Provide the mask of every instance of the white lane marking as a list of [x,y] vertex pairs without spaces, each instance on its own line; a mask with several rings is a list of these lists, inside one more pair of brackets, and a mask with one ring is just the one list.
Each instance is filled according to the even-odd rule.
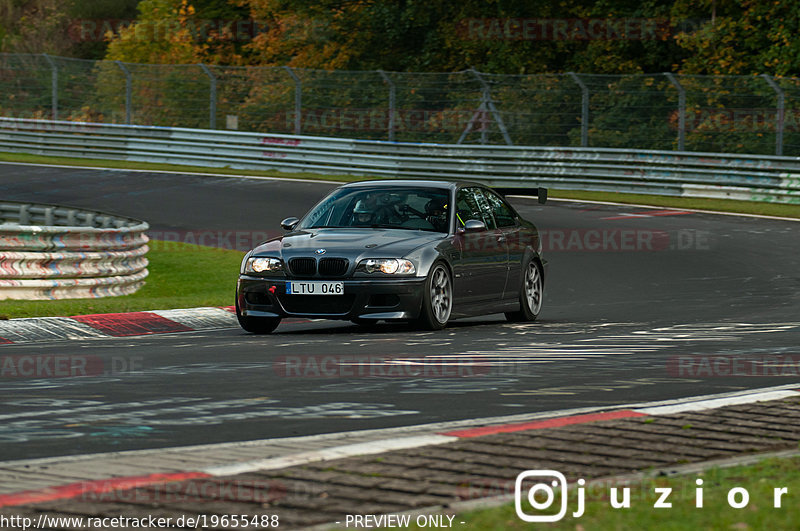
[[725,406],[746,404],[756,402],[781,399],[799,395],[799,391],[786,390],[784,391],[775,391],[756,393],[746,395],[712,399],[692,401],[685,403],[672,405],[635,409],[636,412],[643,413],[649,415],[665,415],[684,412],[720,408]]
[[[800,218],[795,218],[754,214],[729,212],[712,210],[695,209],[661,206],[657,207],[667,210],[679,210],[689,212],[745,217],[764,219],[788,221],[792,221],[799,222]],[[574,202],[578,203],[597,204],[616,206],[626,206],[642,208],[652,208],[656,205],[651,205],[631,203],[623,203],[593,200],[558,198],[548,197],[548,201]],[[506,197],[516,197],[529,199],[536,196],[524,195],[507,194]],[[659,197],[674,197],[672,196],[656,196]]]
[[378,454],[389,451],[407,449],[447,443],[458,440],[457,437],[438,435],[424,435],[420,436],[390,439],[332,447],[326,449],[299,453],[283,457],[273,458],[205,468],[199,471],[216,476],[222,476],[233,475],[262,470],[273,470],[315,462],[349,457]]
[[80,166],[40,163],[31,163],[0,161],[0,164],[11,165],[19,165],[43,167],[50,167],[72,169],[99,170],[106,171],[127,172],[150,173],[172,174],[181,175],[192,175],[212,177],[222,177],[254,180],[277,181],[305,182],[334,185],[339,185],[344,184],[349,181],[340,181],[283,177],[278,176],[274,177],[232,174],[223,174],[203,172],[194,172],[190,170],[185,171],[167,170],[139,169],[114,168],[98,166]]
[[[172,454],[188,451],[197,454],[204,451],[212,451],[215,455],[213,459],[221,461],[218,450],[225,450],[230,457],[225,461],[234,460],[237,448],[249,449],[277,444],[284,445],[293,444],[302,445],[330,440],[332,444],[349,438],[373,435],[377,437],[391,437],[389,440],[418,439],[418,437],[404,437],[405,434],[424,432],[423,437],[446,431],[491,425],[527,422],[536,420],[620,409],[632,409],[637,410],[685,404],[723,398],[743,398],[742,404],[760,400],[771,392],[798,389],[800,385],[798,382],[779,386],[750,390],[730,392],[666,400],[579,408],[471,419],[389,428],[372,429],[284,438],[267,439],[137,450],[66,456],[59,456],[0,462],[0,466],[49,465],[122,457],[129,459],[142,457],[144,466],[152,456]],[[796,391],[787,396],[797,396]],[[209,467],[213,469],[222,467]]]

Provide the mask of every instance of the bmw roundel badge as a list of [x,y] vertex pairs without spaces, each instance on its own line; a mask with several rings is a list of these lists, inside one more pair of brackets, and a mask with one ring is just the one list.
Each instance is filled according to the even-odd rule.
[[317,255],[321,255],[326,253],[326,249],[322,248],[315,250],[315,252]]

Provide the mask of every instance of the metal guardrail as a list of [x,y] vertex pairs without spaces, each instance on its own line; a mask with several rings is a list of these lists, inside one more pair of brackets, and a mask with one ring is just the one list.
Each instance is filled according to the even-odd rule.
[[73,298],[94,298],[129,294],[139,290],[148,274],[146,254],[148,250],[146,231],[150,226],[145,222],[89,211],[48,205],[5,202],[0,202],[0,299],[43,300]]
[[559,146],[800,155],[800,77],[757,75],[687,75],[675,73],[623,74],[555,73],[493,74],[472,69],[454,72],[411,72],[328,70],[280,66],[234,66],[203,64],[154,64],[85,60],[41,54],[0,53],[0,95],[0,115],[26,118],[217,129],[409,142]]
[[478,180],[499,188],[524,189],[541,186],[570,190],[586,190],[792,203],[800,203],[800,159],[792,157],[598,148],[537,147],[401,143],[290,135],[280,135],[210,130],[0,118],[0,151],[101,159],[154,162],[212,167],[362,175],[392,178],[449,178]]

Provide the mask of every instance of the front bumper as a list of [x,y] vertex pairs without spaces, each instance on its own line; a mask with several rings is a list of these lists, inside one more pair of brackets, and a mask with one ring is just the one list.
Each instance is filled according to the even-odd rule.
[[358,318],[365,319],[407,320],[418,318],[421,309],[426,278],[413,277],[409,278],[343,279],[328,280],[344,283],[344,295],[287,295],[285,285],[287,279],[268,279],[246,275],[240,275],[237,285],[237,302],[242,315],[256,317],[294,317],[350,320]]

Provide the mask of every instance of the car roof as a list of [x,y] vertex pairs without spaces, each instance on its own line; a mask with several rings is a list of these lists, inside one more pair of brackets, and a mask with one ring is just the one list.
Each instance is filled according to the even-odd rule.
[[406,187],[411,186],[425,188],[448,188],[453,189],[464,185],[485,187],[479,183],[468,181],[429,180],[415,179],[387,179],[383,180],[372,180],[349,183],[342,187],[349,188],[365,186],[392,187]]

